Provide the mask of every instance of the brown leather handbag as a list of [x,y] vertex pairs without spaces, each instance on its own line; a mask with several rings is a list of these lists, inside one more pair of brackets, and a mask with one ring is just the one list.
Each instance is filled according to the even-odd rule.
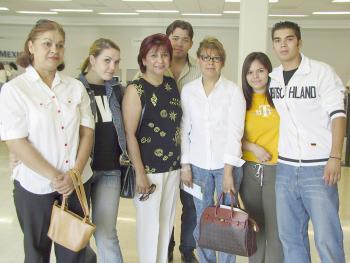
[[52,209],[50,225],[48,231],[48,235],[54,242],[59,244],[75,252],[77,252],[86,247],[90,239],[96,228],[96,226],[91,223],[89,216],[89,209],[83,184],[81,178],[78,171],[73,169],[69,171],[69,173],[72,179],[76,193],[84,213],[84,218],[68,210],[67,199],[64,195],[62,202],[61,207],[56,200]]
[[256,240],[256,234],[259,230],[258,226],[254,220],[250,218],[248,214],[241,208],[237,198],[237,207],[234,207],[234,196],[231,192],[231,206],[224,206],[220,204],[225,194],[221,193],[217,203],[217,205],[208,207],[204,210],[200,220],[200,229],[198,245],[203,248],[210,249],[236,255],[247,256],[253,255],[257,251]]

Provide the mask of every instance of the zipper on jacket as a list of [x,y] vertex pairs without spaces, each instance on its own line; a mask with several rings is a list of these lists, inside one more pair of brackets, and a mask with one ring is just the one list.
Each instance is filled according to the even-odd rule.
[[284,95],[285,105],[288,112],[290,116],[290,118],[292,122],[296,129],[297,137],[297,143],[299,152],[299,156],[298,160],[299,162],[299,166],[301,166],[301,154],[300,139],[298,127],[294,121],[294,120],[289,107],[287,103],[287,86],[286,86],[283,81],[284,91]]

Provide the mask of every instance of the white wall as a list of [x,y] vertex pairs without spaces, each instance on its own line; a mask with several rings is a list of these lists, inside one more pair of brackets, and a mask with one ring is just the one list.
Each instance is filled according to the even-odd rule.
[[[322,61],[330,65],[334,68],[337,73],[345,83],[350,79],[350,29],[302,29],[302,37],[303,45],[301,51],[307,56],[316,60]],[[269,33],[269,43],[267,53],[270,57],[273,65],[277,65],[278,61],[272,49],[272,43],[270,39],[271,30]]]
[[[121,63],[122,75],[124,82],[127,68],[135,69],[138,68],[137,57],[139,45],[139,41],[149,34],[165,31],[165,27],[161,26],[75,26],[65,25],[66,37],[66,50],[65,57],[66,67],[65,72],[70,75],[75,76],[79,73],[79,67],[87,55],[89,47],[94,40],[100,37],[104,37],[112,39],[120,46],[122,61]],[[314,29],[308,28],[302,30],[303,48],[303,52],[308,56],[315,59],[323,61],[333,66],[344,82],[350,78],[350,29]],[[224,27],[194,26],[195,33],[194,44],[190,52],[194,57],[200,40],[209,35],[217,37],[223,43],[227,53],[227,61],[223,73],[227,78],[236,81],[237,79],[238,35],[238,28],[233,26],[231,27]],[[0,24],[0,50],[5,50],[18,51],[22,50],[25,39],[32,26],[22,25],[8,25]],[[268,48],[267,53],[271,58],[273,65],[277,65],[278,62],[272,50],[271,45],[270,34],[268,37]]]

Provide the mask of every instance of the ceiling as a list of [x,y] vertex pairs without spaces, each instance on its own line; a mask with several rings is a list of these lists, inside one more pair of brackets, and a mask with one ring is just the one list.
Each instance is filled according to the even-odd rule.
[[[7,7],[9,10],[0,11],[1,24],[5,21],[9,22],[24,21],[27,17],[37,18],[41,16],[54,18],[69,19],[76,19],[82,21],[105,19],[127,19],[128,21],[147,18],[154,19],[173,19],[177,18],[184,19],[198,18],[198,16],[190,15],[185,17],[185,14],[193,13],[200,14],[218,14],[221,16],[213,17],[209,16],[199,17],[202,19],[239,19],[239,14],[227,14],[222,12],[227,11],[239,11],[240,7],[240,3],[231,3],[224,0],[174,0],[171,2],[127,2],[120,0],[59,0],[0,0],[0,7]],[[332,0],[279,0],[279,3],[269,3],[269,15],[297,15],[305,15],[305,17],[297,17],[298,21],[319,20],[325,21],[330,20],[338,20],[345,21],[348,25],[350,22],[350,3],[333,3]],[[89,9],[94,11],[88,13],[66,12],[59,12],[54,15],[44,15],[22,14],[17,13],[16,11],[50,11],[50,9]],[[348,11],[349,14],[343,15],[317,15],[312,13],[321,11]],[[179,13],[139,13],[135,10],[177,10]],[[132,13],[137,13],[137,15],[102,15],[98,13],[114,13],[119,13],[123,12]],[[7,18],[12,21],[8,21]]]

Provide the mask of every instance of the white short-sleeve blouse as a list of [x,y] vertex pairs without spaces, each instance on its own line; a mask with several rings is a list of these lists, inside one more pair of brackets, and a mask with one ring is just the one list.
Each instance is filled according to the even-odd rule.
[[[94,120],[91,112],[89,96],[81,82],[73,78],[65,76],[58,72],[56,74],[51,89],[46,85],[32,66],[28,66],[23,74],[10,81],[3,86],[0,96],[0,132],[2,140],[10,140],[23,138],[27,137],[29,142],[39,151],[46,160],[60,171],[65,172],[74,167],[79,143],[79,127],[84,126],[94,129]],[[27,167],[21,162],[13,171],[12,178],[20,182],[22,187],[31,192],[37,194],[45,194],[54,192],[53,188],[50,184],[50,180]],[[91,177],[92,173],[89,160],[82,174],[83,183]]]

